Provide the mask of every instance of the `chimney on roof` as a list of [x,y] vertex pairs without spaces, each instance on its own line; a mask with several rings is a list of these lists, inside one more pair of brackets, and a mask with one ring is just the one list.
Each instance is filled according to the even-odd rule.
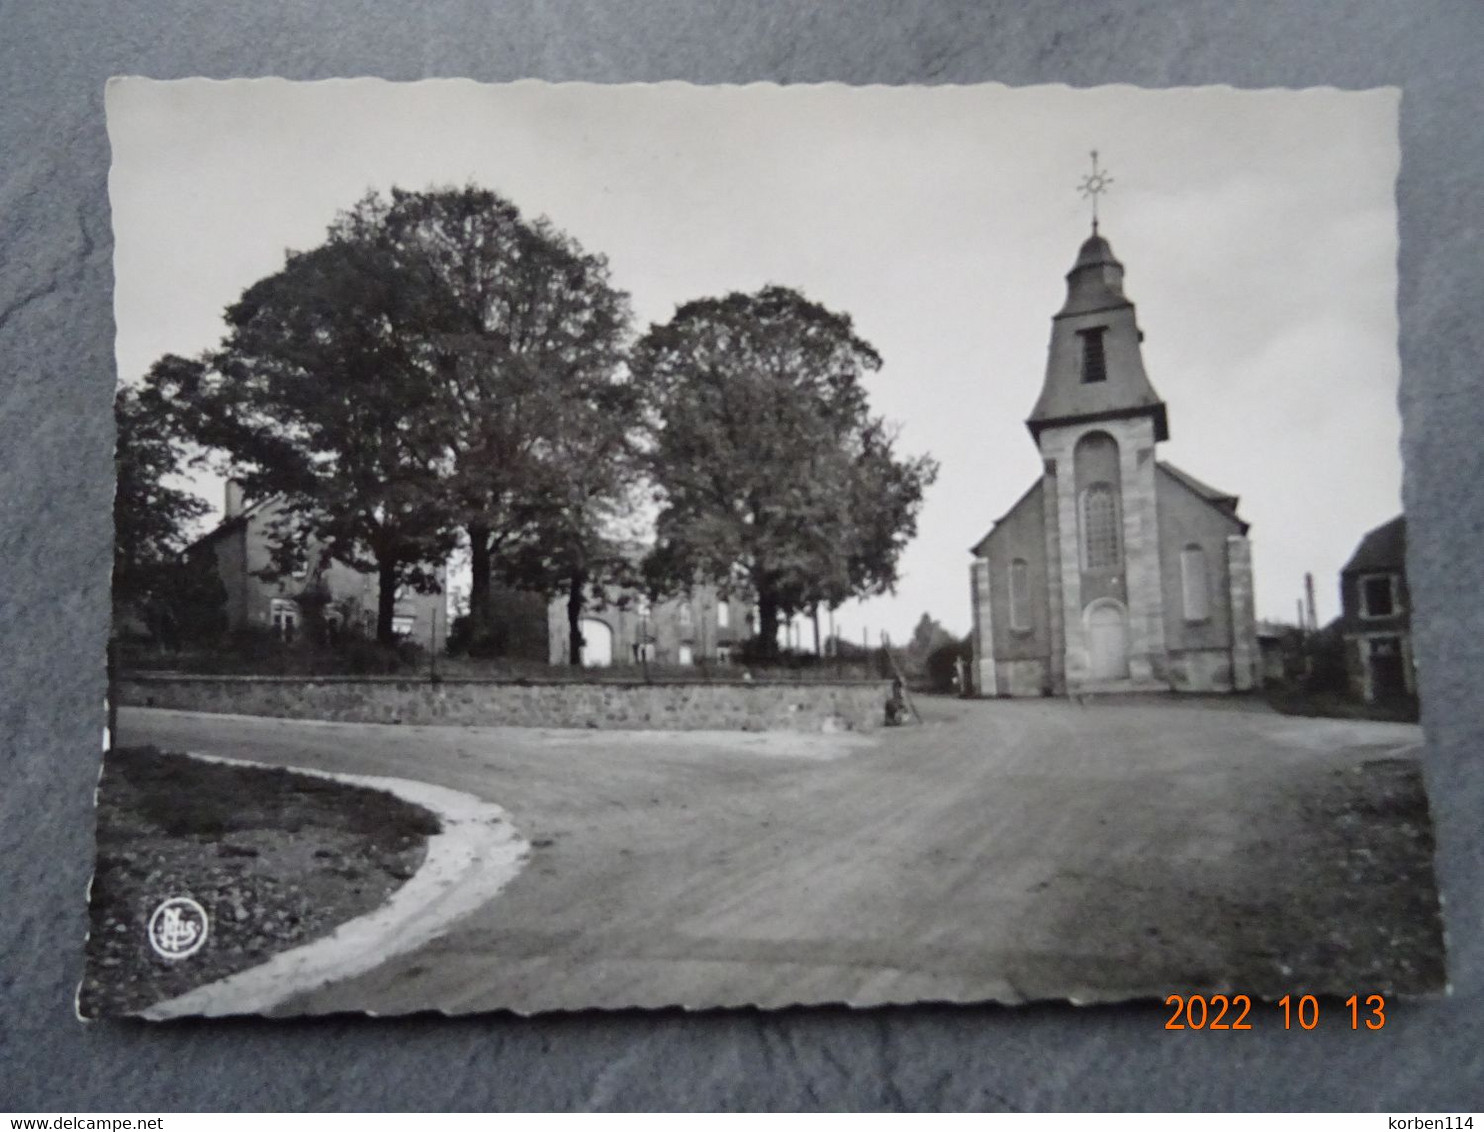
[[243,513],[245,502],[244,493],[242,484],[237,479],[228,479],[225,484],[224,503],[224,520],[230,520]]

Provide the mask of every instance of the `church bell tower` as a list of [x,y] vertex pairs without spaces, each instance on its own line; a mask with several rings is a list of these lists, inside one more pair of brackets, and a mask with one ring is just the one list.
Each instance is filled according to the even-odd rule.
[[1067,279],[1067,298],[1053,320],[1045,381],[1027,424],[1042,454],[1048,597],[1051,636],[1050,685],[1058,693],[1124,688],[1138,690],[1167,687],[1167,664],[1156,493],[1156,445],[1169,436],[1167,410],[1145,373],[1134,305],[1123,292],[1124,270],[1093,218],[1093,233],[1082,245]]
[[1081,187],[1093,202],[1092,230],[1067,274],[1066,301],[1054,315],[1043,386],[1026,423],[1041,457],[1041,475],[972,548],[970,579],[975,688],[979,695],[1010,697],[1151,691],[1227,692],[1251,690],[1259,681],[1251,546],[1236,496],[1212,487],[1155,455],[1169,435],[1168,410],[1146,375],[1135,307],[1124,291],[1124,269],[1098,228],[1097,201],[1111,179],[1099,170],[1094,152],[1092,173]]

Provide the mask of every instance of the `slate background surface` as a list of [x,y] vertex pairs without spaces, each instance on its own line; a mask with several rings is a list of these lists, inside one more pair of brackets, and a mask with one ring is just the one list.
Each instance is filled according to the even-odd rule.
[[[222,3],[0,1],[0,741],[0,1109],[48,1111],[523,1108],[1452,1109],[1484,1107],[1480,736],[1484,734],[1484,513],[1481,387],[1484,383],[1484,133],[1476,120],[1484,99],[1484,7],[1433,0],[1231,4],[1218,0],[1075,3],[775,3],[420,0]],[[103,704],[110,532],[113,360],[104,80],[123,72],[155,76],[463,76],[477,79],[920,82],[1402,87],[1401,290],[1405,483],[1429,749],[1427,755],[1450,929],[1452,998],[1393,1009],[1384,1032],[1285,1032],[1270,1023],[1246,1034],[1167,1033],[1157,1005],[1083,1011],[1068,1007],[640,1014],[185,1024],[81,1024],[74,1019]]]

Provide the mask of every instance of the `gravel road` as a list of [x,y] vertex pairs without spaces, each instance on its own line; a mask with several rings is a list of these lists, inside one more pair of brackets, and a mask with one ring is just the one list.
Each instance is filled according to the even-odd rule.
[[1291,992],[1426,992],[1442,987],[1442,946],[1418,756],[1422,731],[1413,725],[1293,718],[1222,702],[1158,699],[1115,701],[921,701],[926,724],[865,735],[736,735],[411,727],[316,723],[133,709],[120,711],[121,740],[326,770],[417,779],[469,792],[505,807],[534,852],[519,876],[495,899],[419,950],[285,1004],[282,1012],[544,1010],[596,1007],[716,1006],[1058,999],[1088,1002],[1224,989],[1271,997]]

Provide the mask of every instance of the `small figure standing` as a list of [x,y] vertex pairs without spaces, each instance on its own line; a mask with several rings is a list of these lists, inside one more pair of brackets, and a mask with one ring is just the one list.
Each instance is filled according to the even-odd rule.
[[908,710],[902,680],[898,677],[893,679],[891,694],[885,705],[885,721],[887,726],[898,726],[905,722]]

